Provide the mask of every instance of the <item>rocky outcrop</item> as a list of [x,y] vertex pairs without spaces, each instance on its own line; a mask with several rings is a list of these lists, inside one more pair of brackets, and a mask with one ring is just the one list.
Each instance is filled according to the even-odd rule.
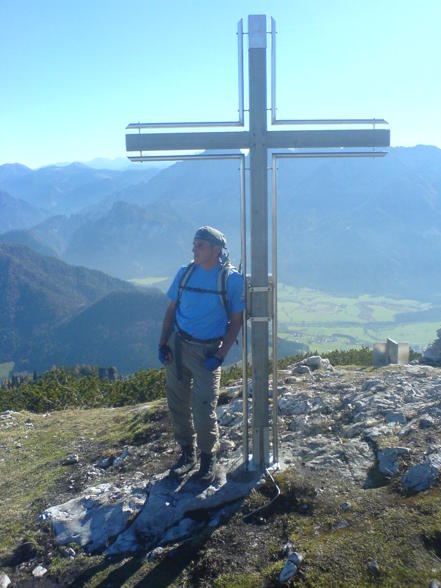
[[[441,369],[423,365],[390,366],[373,371],[337,369],[318,356],[293,365],[279,373],[278,395],[280,466],[325,473],[328,479],[344,480],[346,484],[366,488],[395,479],[402,492],[419,492],[439,482],[441,470]],[[132,552],[141,547],[148,550],[181,540],[205,525],[215,526],[235,508],[258,480],[251,475],[248,479],[238,479],[233,476],[242,460],[243,407],[240,380],[222,392],[225,402],[217,410],[221,438],[218,480],[211,487],[203,488],[191,477],[179,483],[164,472],[149,480],[127,480],[123,489],[105,483],[87,490],[78,498],[44,512],[42,517],[51,520],[59,543],[77,542],[90,550],[105,549],[108,554]],[[103,468],[101,480],[106,477],[108,470]],[[250,429],[252,421],[252,409],[250,405]]]
[[402,484],[404,489],[409,492],[417,492],[429,489],[437,482],[441,475],[441,450],[427,456],[423,463],[419,463],[408,469],[401,479]]
[[422,363],[435,366],[441,366],[441,327],[437,332],[437,338],[424,350],[422,359]]
[[109,538],[118,536],[126,527],[129,520],[140,511],[146,499],[147,491],[145,482],[138,482],[120,488],[110,483],[104,483],[94,487],[87,488],[80,496],[65,503],[45,510],[40,517],[41,521],[49,520],[52,524],[59,545],[71,543],[76,543],[93,551],[103,548],[108,542]]
[[9,577],[4,572],[0,572],[0,588],[7,588],[11,583],[11,581]]

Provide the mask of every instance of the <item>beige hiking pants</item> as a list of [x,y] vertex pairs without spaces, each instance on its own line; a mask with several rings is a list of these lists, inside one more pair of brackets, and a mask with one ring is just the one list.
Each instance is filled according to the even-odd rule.
[[178,367],[176,363],[175,343],[178,337],[177,333],[171,333],[168,343],[173,352],[173,362],[166,367],[166,384],[168,405],[171,413],[176,441],[182,446],[192,446],[197,439],[197,445],[201,452],[210,454],[216,451],[219,445],[219,435],[216,414],[216,409],[219,391],[221,368],[211,371],[204,367],[203,360],[209,355],[213,355],[219,347],[218,343],[212,344],[189,343],[179,338],[181,361]]

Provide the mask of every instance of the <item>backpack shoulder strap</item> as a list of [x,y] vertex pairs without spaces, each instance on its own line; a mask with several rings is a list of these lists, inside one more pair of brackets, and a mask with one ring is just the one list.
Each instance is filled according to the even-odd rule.
[[231,313],[228,306],[227,291],[227,281],[233,267],[231,263],[227,262],[228,263],[223,264],[218,274],[217,284],[217,288],[219,296],[220,301],[222,305],[226,312],[229,321]]
[[179,283],[178,290],[177,307],[179,306],[182,296],[183,291],[185,288],[196,266],[195,265],[194,261],[191,261],[185,269]]

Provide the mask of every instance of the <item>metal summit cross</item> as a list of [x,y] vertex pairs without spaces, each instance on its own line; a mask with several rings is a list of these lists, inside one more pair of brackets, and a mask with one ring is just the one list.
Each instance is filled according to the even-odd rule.
[[[247,281],[247,311],[244,315],[243,334],[243,405],[244,418],[243,455],[245,465],[249,466],[248,429],[247,351],[246,333],[247,319],[251,321],[251,341],[253,410],[252,433],[252,463],[254,468],[263,469],[278,462],[277,395],[277,318],[276,187],[277,159],[284,157],[378,157],[386,154],[376,148],[389,146],[390,137],[388,129],[376,129],[376,125],[388,124],[382,119],[277,120],[275,100],[275,22],[271,18],[271,122],[268,130],[267,85],[267,20],[265,15],[249,15],[248,20],[248,54],[249,116],[248,129],[236,131],[168,132],[140,132],[144,129],[159,128],[244,127],[243,56],[243,20],[238,23],[239,83],[239,120],[222,122],[136,123],[128,125],[127,129],[138,132],[126,134],[126,147],[129,152],[138,151],[139,155],[129,157],[133,161],[234,158],[240,160],[241,184],[242,247],[242,263],[246,274],[245,175],[244,153],[237,155],[239,149],[249,153],[251,276]],[[268,179],[269,153],[272,158],[272,279],[268,275]],[[272,442],[270,445],[270,402],[268,386],[269,364],[269,324],[272,320],[273,369],[272,416]],[[352,125],[352,129],[276,130],[272,128],[281,125],[335,126]],[[145,155],[144,152],[220,150],[225,154]],[[371,125],[372,129],[353,128],[362,125]]]

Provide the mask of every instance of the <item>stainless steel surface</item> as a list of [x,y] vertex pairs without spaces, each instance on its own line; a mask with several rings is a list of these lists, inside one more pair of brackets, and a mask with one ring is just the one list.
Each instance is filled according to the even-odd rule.
[[[249,80],[249,125],[250,145],[249,164],[250,168],[251,274],[251,287],[268,287],[268,222],[267,179],[267,148],[266,144],[267,132],[266,87],[266,16],[248,16],[249,46],[248,56]],[[253,465],[263,471],[270,461],[268,432],[269,426],[268,383],[268,338],[268,322],[251,320],[251,331],[253,398]],[[266,317],[268,312],[267,297],[266,292],[252,293],[252,311],[254,317]]]
[[[388,153],[387,151],[357,152],[339,151],[341,152],[292,152],[280,153],[274,154],[279,158],[305,158],[348,157],[357,157],[378,158],[386,156]],[[129,160],[134,162],[165,161],[176,161],[196,159],[219,159],[219,156],[213,155],[197,155],[157,156],[128,156]],[[223,155],[221,159],[237,159],[241,157],[238,155]]]
[[272,343],[273,353],[272,388],[273,388],[272,397],[272,438],[273,460],[275,464],[279,461],[278,412],[278,364],[278,347],[277,334],[278,330],[277,301],[277,206],[277,159],[273,154],[272,159],[272,275],[273,297]]
[[243,53],[243,18],[238,23],[238,28],[237,32],[238,38],[238,102],[239,120],[240,126],[244,126],[244,76]]
[[239,149],[248,147],[249,141],[249,132],[245,131],[237,131],[235,132],[204,132],[160,133],[126,134],[126,147],[127,151],[145,151],[168,150],[186,150],[209,149]]
[[276,24],[274,18],[271,17],[271,124],[276,124]]
[[200,122],[169,122],[165,123],[163,122],[141,123],[131,123],[127,125],[126,130],[134,130],[158,128],[187,128],[210,127],[232,127],[243,126],[239,119],[236,121],[222,121]]
[[361,147],[365,148],[372,147],[387,147],[390,143],[390,131],[387,129],[348,129],[340,130],[302,130],[280,131],[268,131],[266,144],[269,149],[292,148],[334,148]]
[[377,151],[353,152],[349,151],[327,152],[315,151],[317,152],[281,152],[273,154],[277,158],[324,158],[331,157],[329,158],[350,157],[366,157],[370,158],[383,157],[389,153],[386,151]]
[[143,156],[128,156],[129,160],[134,162],[173,161],[195,160],[226,159],[242,159],[244,155],[236,154],[224,154],[220,155],[208,154],[186,154],[184,155],[163,155],[155,156],[151,155]]
[[[242,434],[243,440],[243,463],[248,470],[249,458],[249,432],[248,419],[249,415],[248,404],[248,345],[247,322],[247,309],[245,308],[242,315],[242,389],[243,411],[243,430]],[[247,288],[246,278],[247,274],[247,255],[246,232],[246,196],[245,173],[245,159],[242,154],[240,161],[240,183],[241,205],[241,249],[242,275],[244,276],[245,288]]]
[[[256,49],[262,49],[266,50],[267,43],[266,42],[266,15],[249,15],[248,20],[248,34],[249,50]],[[266,62],[265,64],[265,70],[266,68]]]
[[[359,152],[338,151],[340,152],[308,152],[304,153],[298,152],[280,152],[273,155],[277,158],[310,158],[343,157],[367,157],[372,158],[383,157],[389,153],[385,151]],[[128,160],[135,162],[171,161],[213,159],[240,159],[244,157],[242,155],[234,154],[213,155],[207,154],[197,154],[193,155],[177,155],[155,156],[129,156]]]
[[[351,125],[358,124],[363,125],[367,125],[388,124],[387,120],[381,119],[377,119],[372,119],[282,119],[278,120],[276,119],[272,120],[272,125],[343,125],[347,124]],[[274,111],[275,113],[276,107],[274,102]]]

